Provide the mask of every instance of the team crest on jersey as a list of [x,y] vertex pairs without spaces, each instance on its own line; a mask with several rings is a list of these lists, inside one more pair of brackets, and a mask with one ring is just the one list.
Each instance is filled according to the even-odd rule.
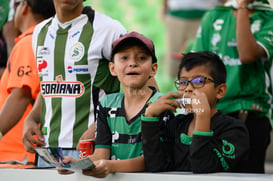
[[111,108],[108,112],[108,116],[111,117],[116,117],[117,111],[118,108]]
[[75,61],[80,61],[82,58],[84,54],[85,50],[84,45],[80,42],[78,42],[72,46],[70,50],[70,58],[74,60]]
[[223,30],[222,29],[222,25],[224,24],[224,20],[222,19],[217,19],[213,24],[214,29],[217,31]]
[[74,81],[64,81],[62,80],[62,76],[57,76],[56,79],[56,81],[42,81],[41,84],[41,92],[44,97],[80,97],[84,92],[84,87],[82,83],[80,82]]

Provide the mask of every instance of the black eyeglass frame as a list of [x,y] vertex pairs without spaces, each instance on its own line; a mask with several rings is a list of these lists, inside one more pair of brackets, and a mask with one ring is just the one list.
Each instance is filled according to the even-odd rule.
[[26,1],[27,0],[15,0],[14,3],[18,3]]
[[[185,87],[186,88],[180,89],[182,88],[179,88],[181,84],[181,82],[180,84],[181,80],[176,80],[174,81],[175,87],[179,90],[185,90],[188,86],[190,82],[193,88],[201,88],[205,86],[207,80],[212,81],[214,84],[219,85],[220,85],[220,83],[210,78],[203,76],[198,76],[190,80],[182,80],[184,81],[188,82],[187,83]],[[200,85],[202,86],[195,86],[197,85],[192,82],[192,81],[196,79],[198,79],[199,78],[203,78],[204,80],[202,84]]]

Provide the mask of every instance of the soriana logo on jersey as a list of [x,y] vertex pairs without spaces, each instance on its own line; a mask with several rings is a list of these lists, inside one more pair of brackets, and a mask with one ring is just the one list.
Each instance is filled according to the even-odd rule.
[[61,76],[57,76],[56,79],[56,81],[42,81],[41,84],[41,92],[44,97],[80,97],[84,92],[84,87],[82,83],[81,82],[73,81],[63,81]]

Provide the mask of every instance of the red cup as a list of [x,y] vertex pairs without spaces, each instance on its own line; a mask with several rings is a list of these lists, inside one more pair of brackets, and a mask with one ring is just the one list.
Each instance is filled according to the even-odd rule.
[[93,154],[94,144],[94,139],[90,139],[88,140],[81,140],[79,141],[79,145],[80,159],[84,159],[85,158],[89,155]]

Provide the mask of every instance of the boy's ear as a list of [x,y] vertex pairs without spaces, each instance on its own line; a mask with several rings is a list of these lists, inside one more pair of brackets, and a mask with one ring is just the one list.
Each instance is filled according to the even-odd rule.
[[227,90],[227,87],[225,83],[223,83],[217,86],[216,94],[216,98],[219,100],[223,97],[224,97],[225,94]]
[[150,77],[154,77],[156,74],[158,68],[158,64],[157,63],[153,63],[152,66],[152,70],[150,74]]
[[113,62],[109,62],[109,69],[112,76],[117,76],[117,75],[115,71],[115,66]]
[[28,10],[31,10],[27,3],[28,2],[24,2],[23,6],[23,10],[21,12],[22,14],[26,14]]

